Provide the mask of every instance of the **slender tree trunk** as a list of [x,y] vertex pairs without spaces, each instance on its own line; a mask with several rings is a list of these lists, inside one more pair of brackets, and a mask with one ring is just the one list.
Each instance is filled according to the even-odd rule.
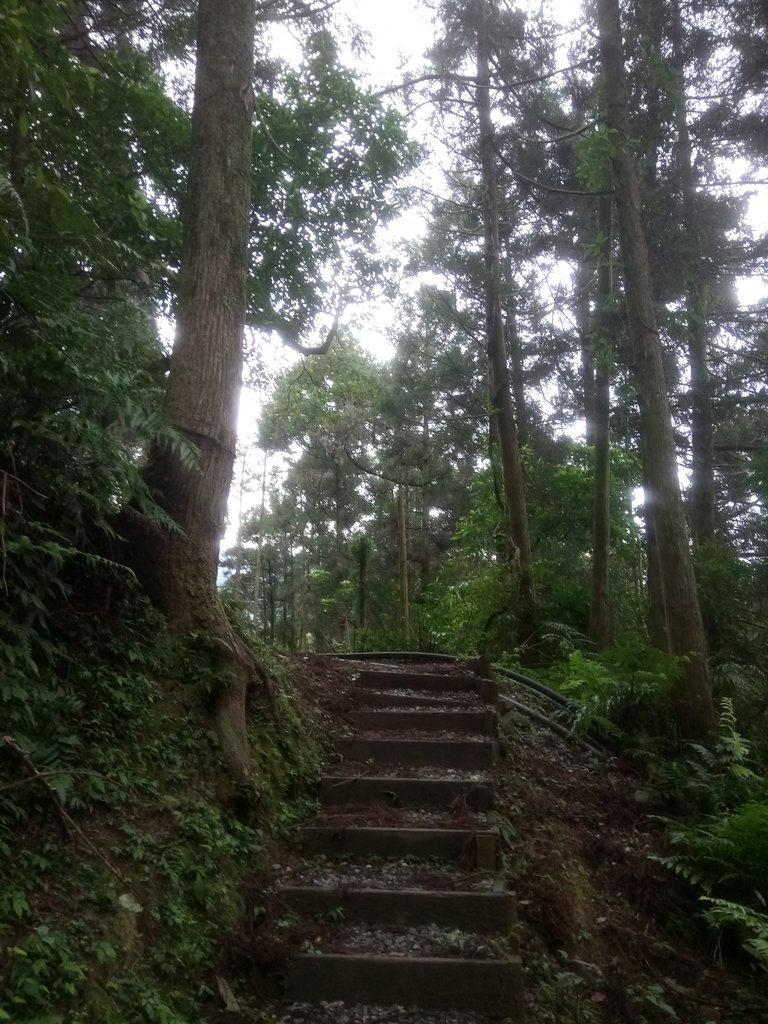
[[235,597],[239,605],[244,605],[243,554],[243,511],[247,457],[243,452],[243,462],[240,475],[238,501],[238,524],[235,551],[234,582],[233,586]]
[[369,542],[363,534],[359,539],[357,552],[358,560],[358,627],[362,630],[367,629],[368,582],[368,570]]
[[[259,578],[262,630],[262,638],[265,644],[269,644],[269,626],[268,603],[268,577],[262,568]],[[265,563],[268,565],[268,558]]]
[[266,578],[268,598],[269,616],[269,641],[272,646],[275,642],[276,630],[276,591],[275,576],[273,566],[273,562],[270,557],[266,562],[267,574]]
[[397,515],[397,532],[398,572],[400,601],[399,608],[401,625],[405,639],[408,640],[410,631],[410,613],[408,567],[407,494],[407,487],[398,486],[396,507]]
[[218,554],[235,457],[236,425],[242,362],[242,337],[245,309],[250,193],[253,55],[255,28],[255,0],[200,0],[197,17],[197,50],[189,189],[184,209],[184,234],[176,336],[165,402],[169,420],[200,452],[193,465],[172,446],[159,445],[152,455],[148,475],[168,512],[181,528],[179,532],[153,535],[147,542],[138,568],[148,591],[178,631],[194,629],[212,638],[230,677],[216,697],[215,717],[222,748],[236,779],[250,778],[245,720],[245,696],[254,674],[254,661],[229,628],[217,591]]
[[615,132],[613,164],[615,178],[619,234],[623,259],[628,316],[634,359],[634,372],[641,410],[641,428],[647,515],[651,515],[663,584],[664,608],[669,629],[669,651],[687,659],[678,680],[673,685],[672,695],[679,731],[683,737],[708,742],[714,737],[715,717],[706,659],[706,645],[690,552],[679,479],[673,431],[657,326],[650,266],[643,222],[639,176],[631,145],[632,134],[629,116],[618,0],[597,0],[598,24],[608,127]]
[[287,597],[289,612],[289,621],[288,648],[291,653],[296,653],[297,648],[296,639],[296,614],[297,610],[295,561],[293,539],[290,539],[288,549],[288,564],[289,570],[287,578],[287,584],[288,588]]
[[428,488],[432,477],[432,449],[430,417],[433,411],[431,407],[424,410],[422,417],[422,439],[423,453],[420,467],[421,493],[421,532],[419,598],[423,601],[426,589],[429,583],[432,563],[430,542],[431,534],[430,505]]
[[295,575],[294,578],[294,583],[296,595],[296,609],[295,614],[296,624],[295,639],[296,650],[301,651],[305,649],[306,633],[306,583],[305,564],[303,558],[300,565],[299,579],[297,583]]
[[592,557],[592,594],[589,630],[590,639],[598,650],[606,649],[610,641],[610,389],[612,354],[613,348],[611,335],[614,325],[611,305],[613,289],[611,263],[613,243],[612,203],[609,197],[601,197],[599,201],[598,229],[600,248],[597,276],[597,291],[596,344],[591,346],[594,369],[594,416],[593,420],[594,460],[593,550]]
[[496,431],[501,459],[502,477],[509,535],[517,574],[518,602],[517,614],[519,641],[529,641],[535,633],[535,592],[523,473],[515,415],[511,394],[502,308],[497,175],[490,96],[490,50],[486,0],[477,0],[477,79],[476,98],[480,135],[479,146],[483,188],[483,205],[485,244],[484,249],[486,286],[486,326],[488,342],[489,373],[492,402],[491,416],[496,420]]
[[525,374],[523,354],[517,323],[516,297],[513,282],[513,273],[511,249],[508,234],[505,239],[504,254],[504,272],[505,300],[503,304],[505,315],[505,340],[509,353],[511,368],[511,389],[518,444],[520,448],[527,446],[529,440],[528,419],[525,388]]
[[585,424],[585,442],[589,447],[595,443],[595,364],[592,341],[593,333],[589,302],[592,285],[592,261],[583,253],[579,259],[577,273],[577,291],[576,316],[581,346],[581,372],[583,412]]
[[[258,531],[257,547],[254,572],[255,581],[254,594],[254,621],[258,623],[259,615],[259,605],[260,583],[262,575],[263,565],[266,487],[268,454],[265,450],[261,479],[261,492],[257,527]],[[264,629],[266,621],[262,610],[261,619]]]

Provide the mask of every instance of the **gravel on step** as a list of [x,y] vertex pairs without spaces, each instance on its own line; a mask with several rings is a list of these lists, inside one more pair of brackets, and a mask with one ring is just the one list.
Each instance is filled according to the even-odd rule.
[[492,780],[487,770],[469,771],[465,769],[434,766],[415,766],[392,764],[383,764],[372,761],[353,761],[344,759],[326,765],[324,770],[326,775],[348,778],[362,778],[370,776],[377,778],[387,777],[448,780],[470,784],[492,784]]
[[281,872],[280,883],[304,886],[316,886],[335,889],[380,889],[384,890],[415,889],[446,891],[492,891],[496,876],[491,872],[461,872],[453,870],[442,870],[436,867],[407,861],[389,861],[370,863],[349,862],[345,863],[313,860],[289,867]]
[[447,829],[459,827],[485,829],[489,828],[487,815],[470,811],[465,802],[459,802],[454,809],[430,811],[417,808],[398,808],[388,805],[366,804],[338,805],[334,808],[326,810],[306,820],[301,824],[316,827],[336,827],[341,828],[357,826],[395,828],[424,828]]
[[291,1003],[277,1009],[273,1024],[485,1024],[484,1019],[474,1014],[461,1013],[456,1011],[429,1011],[421,1009],[408,1009],[399,1006],[381,1007],[362,1005],[347,1005],[342,1002],[323,1002],[318,1004]]
[[309,948],[306,952],[388,956],[401,958],[410,957],[435,957],[487,959],[498,959],[500,951],[482,937],[456,929],[451,930],[432,924],[416,927],[387,928],[361,924],[343,926],[324,935],[316,947]]
[[373,707],[364,706],[364,702],[357,706],[354,710],[377,712],[399,712],[408,713],[415,712],[444,713],[449,714],[483,710],[479,707],[475,708],[454,702],[449,705],[409,704],[397,704],[395,699],[391,705],[377,705]]
[[353,736],[357,739],[363,740],[382,739],[404,741],[442,741],[451,740],[488,742],[493,738],[487,734],[466,732],[446,729],[433,731],[427,730],[410,729],[386,730],[359,729],[352,723],[342,723],[334,730],[337,736],[348,738]]
[[[388,688],[384,690],[369,689],[371,693],[381,694],[385,693],[394,700],[399,697],[439,699],[446,705],[476,705],[481,706],[477,692],[471,691],[454,691],[448,690],[444,691],[424,690],[416,688]],[[358,689],[357,693],[361,701],[365,699],[362,691]]]

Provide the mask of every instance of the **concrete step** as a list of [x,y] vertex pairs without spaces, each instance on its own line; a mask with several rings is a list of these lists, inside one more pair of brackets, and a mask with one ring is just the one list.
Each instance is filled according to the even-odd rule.
[[428,924],[480,934],[508,936],[515,921],[515,900],[512,894],[503,890],[503,879],[497,878],[498,891],[439,891],[419,889],[385,890],[381,889],[286,886],[280,889],[281,897],[294,912],[309,916],[341,915],[344,922],[404,927],[419,926]]
[[296,958],[286,980],[286,998],[302,1002],[338,1001],[384,1006],[397,1005],[427,1009],[446,1009],[470,1012],[496,1018],[522,1019],[522,970],[519,958],[513,957],[502,960],[415,957],[411,958],[345,954],[302,954]]
[[453,862],[461,861],[467,869],[497,870],[500,846],[498,831],[494,826],[486,828],[432,828],[355,825],[343,826],[320,826],[308,825],[298,828],[299,841],[303,854],[311,856],[331,856],[380,857],[400,860],[405,857],[432,858]]
[[444,675],[428,673],[400,672],[381,670],[365,669],[360,672],[356,688],[382,690],[403,689],[439,693],[462,692],[460,693],[474,692],[478,694],[481,700],[487,703],[495,703],[497,698],[496,682],[471,675]]
[[492,806],[493,794],[490,780],[480,781],[457,779],[429,779],[377,776],[346,777],[326,776],[320,781],[320,801],[327,805],[350,803],[381,802],[397,807],[448,808],[457,798],[464,797],[470,809],[477,812],[484,812]]
[[490,707],[478,710],[461,711],[419,710],[362,710],[352,712],[349,717],[351,722],[363,731],[406,731],[411,730],[435,732],[461,732],[484,735],[495,735],[496,713]]
[[494,764],[496,756],[496,743],[492,740],[458,740],[348,737],[336,736],[334,740],[334,748],[341,757],[348,761],[417,766],[430,766],[461,769],[468,771],[490,768]]

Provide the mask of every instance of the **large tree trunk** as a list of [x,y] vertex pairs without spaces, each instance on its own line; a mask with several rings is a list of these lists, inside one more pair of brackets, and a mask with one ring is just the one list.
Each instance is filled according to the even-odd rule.
[[598,231],[599,237],[599,260],[597,274],[597,294],[596,343],[590,347],[594,372],[594,397],[592,430],[594,447],[594,494],[593,517],[592,585],[589,630],[589,638],[598,650],[606,649],[610,640],[610,386],[613,347],[611,335],[614,324],[611,306],[613,288],[611,266],[613,242],[612,202],[607,196],[599,199]]
[[685,95],[685,72],[682,20],[678,1],[671,3],[672,23],[672,61],[679,77],[675,115],[677,131],[677,163],[683,208],[683,226],[689,241],[689,264],[686,268],[686,293],[687,333],[690,374],[692,467],[689,494],[689,510],[693,542],[698,545],[709,543],[715,540],[715,496],[713,440],[712,391],[708,362],[707,289],[701,278],[701,237],[696,208],[696,183],[693,165],[693,149],[688,125]]
[[173,426],[196,447],[200,455],[193,463],[174,447],[162,444],[153,453],[147,474],[181,531],[154,535],[145,550],[140,572],[150,594],[178,631],[196,630],[211,638],[220,655],[227,679],[216,698],[214,714],[223,752],[237,780],[250,778],[245,720],[245,697],[255,669],[251,658],[232,633],[217,594],[218,555],[235,456],[236,426],[242,363],[242,338],[245,310],[250,194],[253,57],[255,28],[255,0],[200,0],[197,18],[197,51],[189,188],[184,211],[184,235],[176,336],[166,394],[166,413]]
[[690,552],[679,479],[671,415],[664,374],[642,210],[639,176],[631,145],[632,133],[629,117],[618,0],[596,0],[608,128],[615,133],[613,161],[620,242],[623,259],[628,316],[634,359],[634,373],[640,403],[646,515],[651,517],[661,575],[665,616],[669,632],[668,651],[686,658],[680,677],[673,686],[672,695],[680,735],[685,738],[711,742],[716,724],[707,666],[705,639]]
[[530,641],[535,632],[535,598],[532,561],[524,487],[524,480],[514,408],[511,393],[502,307],[497,172],[490,98],[490,50],[486,0],[477,0],[477,72],[476,107],[478,114],[480,138],[479,144],[483,192],[485,278],[486,282],[486,320],[491,398],[491,414],[496,423],[495,435],[498,441],[501,460],[503,487],[509,533],[517,577],[518,603],[517,614],[519,642]]

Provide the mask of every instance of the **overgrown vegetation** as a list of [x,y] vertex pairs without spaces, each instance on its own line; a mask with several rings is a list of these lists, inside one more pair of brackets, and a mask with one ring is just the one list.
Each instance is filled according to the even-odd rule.
[[258,868],[274,838],[307,813],[309,786],[319,771],[319,746],[283,666],[272,660],[277,707],[256,705],[251,711],[251,737],[258,764],[260,802],[246,814],[235,804],[222,804],[218,786],[227,776],[214,740],[204,731],[204,707],[216,679],[196,639],[169,636],[160,617],[123,580],[105,578],[113,590],[108,607],[73,605],[58,614],[50,635],[65,669],[55,682],[39,675],[31,692],[5,694],[5,706],[13,724],[26,718],[30,731],[5,735],[0,746],[0,851],[6,864],[0,902],[0,1019],[18,1022],[90,1021],[177,1024],[198,1019],[199,1006],[211,995],[220,942],[238,924],[243,908],[244,880]]
[[740,946],[762,970],[768,968],[766,953],[768,889],[768,771],[748,740],[739,730],[732,697],[721,697],[718,733],[713,748],[688,742],[680,745],[667,697],[678,666],[662,652],[647,649],[611,650],[597,660],[574,651],[566,664],[562,690],[579,700],[572,722],[575,732],[586,734],[592,729],[642,769],[647,787],[639,797],[668,829],[669,853],[658,858],[665,867],[688,883],[698,917],[717,934],[717,957],[727,956]]

